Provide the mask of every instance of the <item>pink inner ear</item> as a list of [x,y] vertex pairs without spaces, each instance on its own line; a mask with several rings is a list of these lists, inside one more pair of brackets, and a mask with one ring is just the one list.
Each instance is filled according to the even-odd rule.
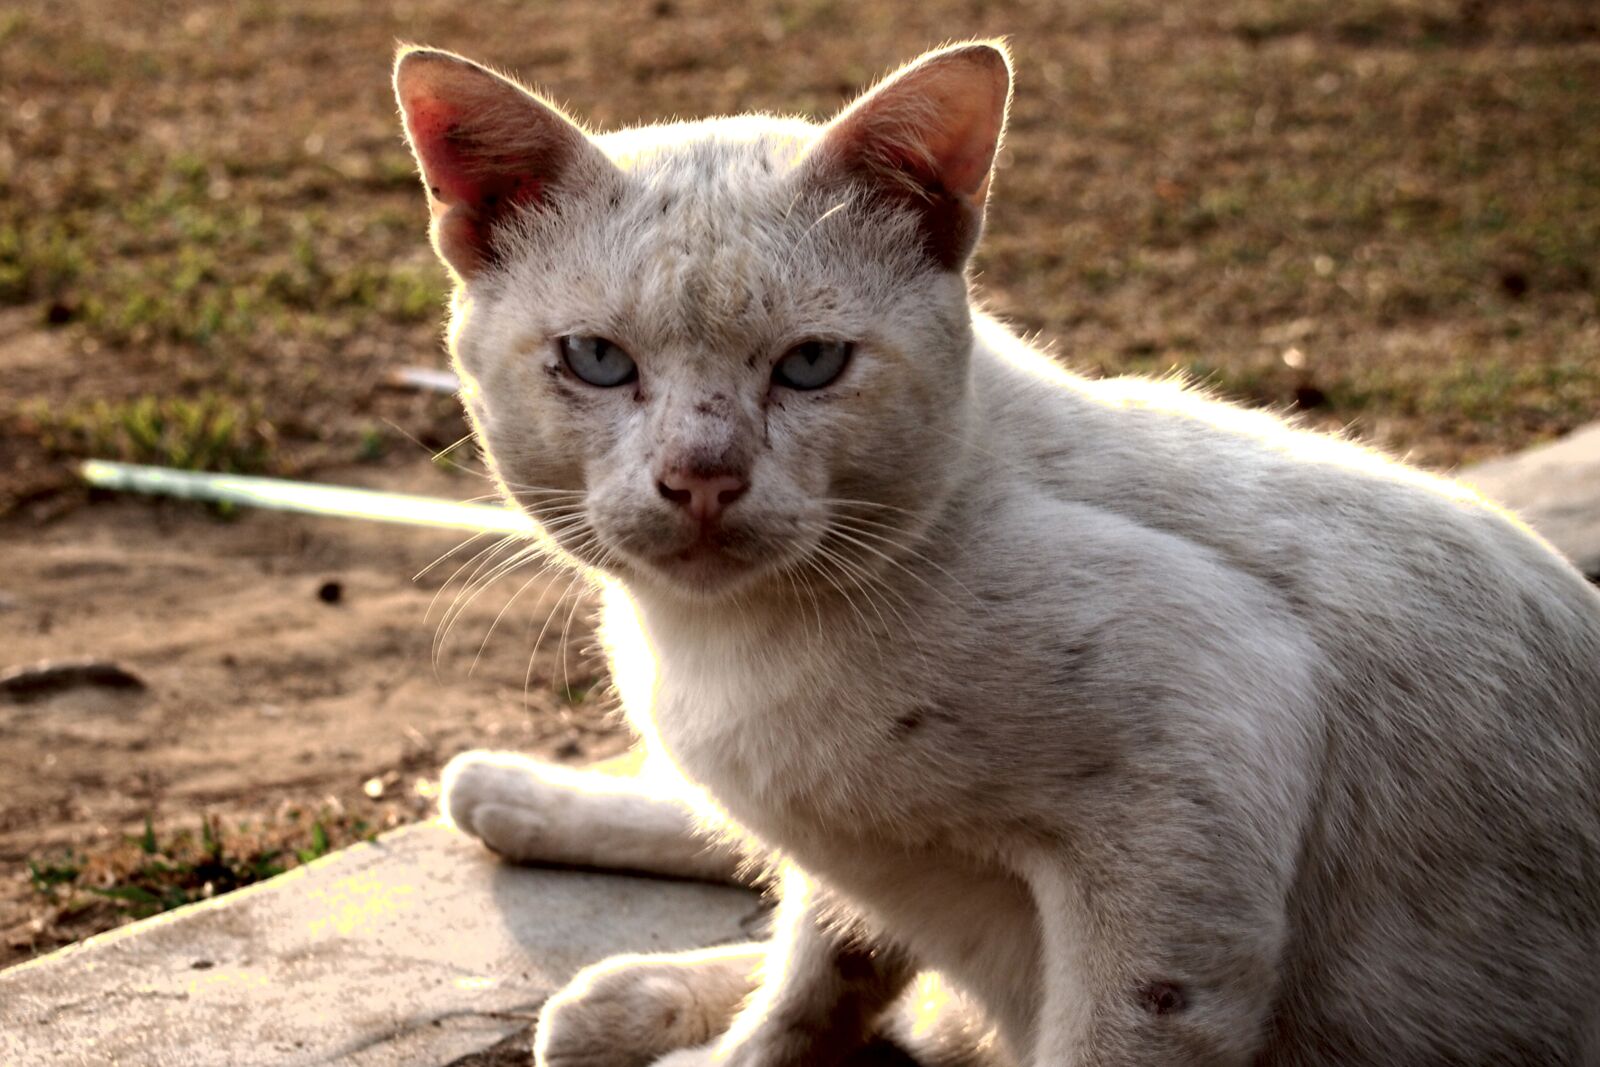
[[969,128],[963,120],[958,119],[941,127],[935,127],[927,132],[926,151],[936,162],[940,183],[950,192],[961,197],[972,198],[978,196],[986,185],[997,144],[997,136],[975,138],[963,132]]
[[608,174],[606,157],[587,142],[581,130],[553,107],[515,83],[458,56],[427,50],[404,51],[396,64],[395,83],[406,129],[430,195],[436,246],[442,257],[463,276],[470,276],[498,258],[496,225],[521,205],[544,204],[551,196],[577,194]]
[[509,205],[538,202],[545,182],[531,171],[534,162],[497,159],[482,145],[463,135],[462,110],[451,103],[419,94],[409,99],[405,107],[407,124],[433,198],[448,207],[461,206],[475,213],[490,214]]
[[949,194],[965,199],[979,198],[988,176],[988,161],[992,158],[993,145],[986,151],[967,151],[965,145],[960,142],[941,144],[930,141],[922,153],[899,145],[884,146],[877,151],[881,165],[909,176],[918,186],[935,194]]
[[971,45],[932,54],[870,91],[835,120],[814,151],[822,175],[842,172],[875,188],[880,195],[909,206],[918,216],[927,250],[940,265],[954,269],[964,262],[979,234],[991,168],[1002,130],[1010,82],[1005,54],[992,45]]
[[981,200],[999,140],[1009,88],[1009,70],[1002,52],[991,46],[962,46],[930,55],[871,91],[842,115],[828,136],[840,158],[860,158],[871,166],[891,167],[928,188],[966,199]]

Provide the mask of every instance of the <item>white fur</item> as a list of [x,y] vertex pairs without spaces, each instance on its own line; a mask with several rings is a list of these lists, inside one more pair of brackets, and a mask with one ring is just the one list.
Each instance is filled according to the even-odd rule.
[[662,801],[659,789],[645,780],[581,772],[537,762],[511,754],[471,753],[448,764],[441,780],[445,814],[455,824],[510,860],[629,870],[714,881],[730,881],[736,876],[736,860],[729,851],[694,837],[694,818],[681,803]]
[[[728,956],[706,987],[711,1018],[741,981],[759,989],[719,1042],[666,1055],[661,1065],[834,1062],[882,1031],[897,1035],[928,1063],[1168,1064],[1600,1063],[1600,596],[1517,521],[1463,489],[1358,448],[1163,382],[1079,379],[971,308],[963,278],[920,257],[918,208],[890,208],[812,167],[831,132],[793,121],[750,118],[609,134],[593,142],[609,161],[604,177],[502,230],[504,267],[465,281],[451,335],[475,426],[509,495],[545,524],[560,552],[607,586],[604,634],[629,719],[699,793],[694,802],[789,867],[779,934],[759,978]],[[472,756],[453,771],[447,804],[460,823],[512,857],[648,864],[653,834],[683,841],[684,810],[618,786],[557,800],[549,772]],[[708,565],[670,562],[695,533],[654,487],[660,457],[708,456],[748,469],[751,488],[726,514],[724,553]],[[589,1048],[583,1064],[627,1064],[660,1054],[583,1015],[583,985],[551,1004],[540,1047]],[[575,331],[612,337],[639,362],[637,388],[588,390],[565,379],[552,338]],[[852,338],[857,354],[837,386],[811,394],[775,392],[769,368],[798,338]],[[929,970],[962,991],[918,1043],[911,980]],[[681,843],[659,854],[678,873],[688,869]]]

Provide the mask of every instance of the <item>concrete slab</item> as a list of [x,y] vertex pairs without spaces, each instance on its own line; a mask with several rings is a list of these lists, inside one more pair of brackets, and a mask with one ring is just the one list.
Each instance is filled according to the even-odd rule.
[[1553,443],[1464,469],[1456,477],[1517,513],[1578,566],[1589,577],[1600,580],[1600,422],[1577,430]]
[[510,867],[439,823],[401,829],[259,885],[105,934],[0,974],[0,1064],[238,1067],[337,1064],[353,1067],[439,1066],[481,1054],[528,1028],[545,997],[582,966],[617,952],[683,949],[749,938],[759,903],[746,891],[692,883]]

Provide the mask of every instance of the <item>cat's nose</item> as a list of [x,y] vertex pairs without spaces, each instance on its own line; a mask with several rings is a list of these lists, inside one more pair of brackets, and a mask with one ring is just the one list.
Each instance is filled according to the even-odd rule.
[[661,475],[657,484],[658,491],[662,497],[684,507],[694,519],[703,524],[710,524],[718,520],[724,509],[740,497],[749,487],[748,481],[740,475],[724,472],[705,474],[679,468],[670,470]]

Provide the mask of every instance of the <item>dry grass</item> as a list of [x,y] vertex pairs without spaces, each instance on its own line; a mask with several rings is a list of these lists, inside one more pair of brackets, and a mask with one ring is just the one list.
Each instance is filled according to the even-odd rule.
[[[1448,464],[1557,434],[1596,414],[1600,375],[1600,19],[1589,0],[1291,0],[845,3],[840,0],[772,0],[736,8],[697,0],[600,1],[576,8],[498,0],[472,5],[331,2],[147,5],[105,0],[0,10],[0,300],[25,309],[0,320],[0,508],[65,484],[63,436],[30,412],[214,397],[258,406],[277,470],[383,453],[384,437],[445,444],[457,428],[448,406],[382,391],[383,370],[435,358],[444,280],[422,243],[424,215],[386,85],[395,40],[421,40],[477,54],[536,81],[600,125],[758,108],[825,114],[892,64],[946,38],[1007,33],[1019,55],[1019,95],[980,273],[990,302],[1082,369],[1107,373],[1184,368],[1246,401],[1303,408],[1433,464]],[[49,330],[61,358],[6,363],[18,339]]]

